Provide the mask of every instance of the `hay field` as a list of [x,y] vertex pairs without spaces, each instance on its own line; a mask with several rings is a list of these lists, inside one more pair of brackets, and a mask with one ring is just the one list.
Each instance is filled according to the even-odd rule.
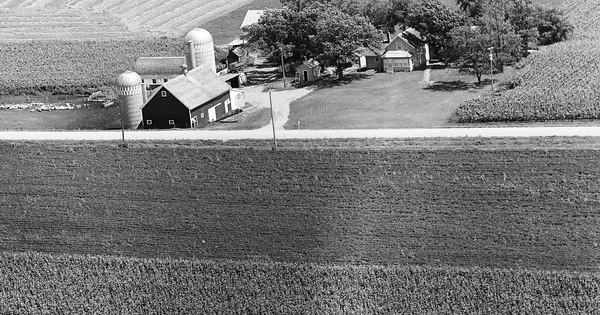
[[0,2],[0,38],[7,40],[90,39],[126,39],[140,35],[163,36],[181,36],[191,29],[209,21],[226,17],[228,13],[253,2],[252,0],[180,0],[160,1],[156,0],[146,1],[142,3],[110,0],[78,0],[72,1],[42,0],[16,1],[11,0]]

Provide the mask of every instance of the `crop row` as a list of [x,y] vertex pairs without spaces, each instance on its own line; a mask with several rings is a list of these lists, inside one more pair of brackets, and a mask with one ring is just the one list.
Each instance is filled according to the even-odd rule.
[[183,55],[183,46],[179,40],[164,37],[153,39],[75,42],[71,41],[46,41],[3,43],[0,47],[0,56],[3,61],[0,67],[2,73],[11,74],[0,77],[0,94],[34,94],[49,92],[60,94],[84,91],[89,88],[95,88],[103,86],[112,86],[116,77],[125,70],[131,70],[137,58],[143,56],[176,56]]
[[570,313],[591,314],[600,309],[600,278],[599,274],[561,272],[550,272],[507,269],[398,266],[363,266],[320,264],[297,264],[265,262],[218,260],[138,259],[109,256],[53,255],[34,253],[17,253],[1,252],[0,257],[0,311],[15,314],[270,314],[386,314],[398,313],[419,314],[445,313],[478,314],[549,314]]
[[3,143],[0,147],[0,187],[0,250],[35,251],[60,253],[111,254],[139,257],[164,257],[245,259],[256,257],[278,261],[437,265],[586,270],[597,271],[600,216],[597,210],[600,205],[600,176],[596,150],[531,150],[431,149],[403,151],[382,149],[378,151],[293,149],[277,151],[238,148],[206,149],[178,147],[151,146],[122,149],[115,145],[85,145]]

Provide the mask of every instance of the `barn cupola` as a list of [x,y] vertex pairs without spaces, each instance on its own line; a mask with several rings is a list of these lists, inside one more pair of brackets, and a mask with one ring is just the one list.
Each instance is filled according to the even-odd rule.
[[207,30],[200,28],[195,28],[187,33],[184,40],[185,44],[184,49],[185,50],[186,62],[190,71],[200,66],[209,66],[212,71],[216,73],[216,68],[214,48],[212,35]]

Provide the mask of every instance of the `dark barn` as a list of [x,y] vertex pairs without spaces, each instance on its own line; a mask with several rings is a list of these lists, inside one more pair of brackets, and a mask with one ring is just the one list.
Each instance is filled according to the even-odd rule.
[[212,70],[205,66],[201,66],[170,80],[154,91],[142,109],[144,129],[190,128],[201,127],[225,117],[232,109],[230,94],[231,87],[220,79]]

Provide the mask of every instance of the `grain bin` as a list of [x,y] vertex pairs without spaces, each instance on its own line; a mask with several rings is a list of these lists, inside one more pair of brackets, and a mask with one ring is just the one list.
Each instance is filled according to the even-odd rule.
[[124,127],[128,129],[136,129],[142,121],[142,108],[144,104],[142,91],[142,78],[136,73],[131,71],[127,71],[118,76],[116,81],[118,96],[120,102],[120,106],[122,106],[123,120]]
[[185,46],[184,46],[186,61],[190,71],[197,67],[204,65],[209,66],[212,71],[216,73],[215,53],[214,52],[213,39],[211,35],[207,30],[200,28],[195,28],[187,33],[185,37]]

